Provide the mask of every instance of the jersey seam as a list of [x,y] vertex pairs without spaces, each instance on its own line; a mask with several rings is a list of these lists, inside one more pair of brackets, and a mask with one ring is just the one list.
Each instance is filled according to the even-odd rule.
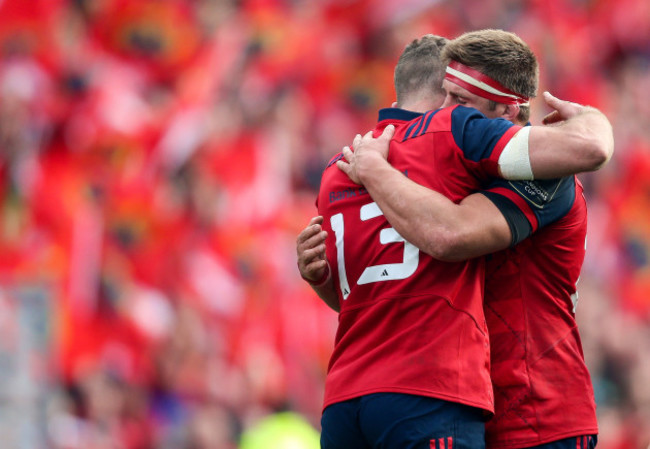
[[359,309],[370,307],[382,301],[393,300],[397,300],[405,298],[410,298],[433,297],[444,300],[450,308],[457,312],[467,316],[474,324],[477,329],[483,336],[487,335],[485,330],[481,328],[475,317],[474,317],[467,311],[455,307],[449,298],[439,295],[424,292],[416,295],[410,294],[394,295],[378,299],[374,299],[357,305],[348,307],[340,312],[339,311],[339,316],[343,315],[343,314],[355,311]]
[[569,329],[566,333],[557,339],[536,358],[532,362],[531,360],[531,365],[535,365],[539,361],[544,358],[546,354],[556,348],[559,344],[567,339],[573,332],[577,327],[578,327],[576,323],[574,326]]

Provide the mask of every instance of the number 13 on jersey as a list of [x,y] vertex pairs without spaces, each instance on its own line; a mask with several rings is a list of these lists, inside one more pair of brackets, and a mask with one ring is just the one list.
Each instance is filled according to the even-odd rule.
[[[395,243],[403,243],[404,248],[403,259],[402,263],[394,263],[374,265],[366,267],[357,281],[357,285],[394,280],[406,279],[416,271],[419,261],[419,249],[407,241],[393,228],[389,227],[381,230],[379,234],[379,243],[383,245]],[[345,229],[343,213],[337,213],[330,218],[330,223],[335,235],[336,254],[341,292],[344,300],[350,295],[350,289],[345,264],[344,235]],[[360,208],[360,220],[365,221],[383,217],[383,213],[374,201]],[[353,259],[360,260],[359,255],[353,255]]]

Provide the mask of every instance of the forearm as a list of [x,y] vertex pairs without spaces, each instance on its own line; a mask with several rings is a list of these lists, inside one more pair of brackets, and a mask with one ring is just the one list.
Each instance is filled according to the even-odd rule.
[[394,168],[382,157],[369,155],[357,168],[359,176],[372,198],[376,202],[386,218],[402,237],[423,251],[436,258],[443,259],[447,257],[450,250],[459,240],[458,232],[461,228],[458,206],[443,195],[420,185],[408,179],[405,175]]
[[320,280],[313,281],[304,277],[302,278],[308,282],[313,291],[316,293],[325,304],[336,312],[340,312],[340,306],[337,292],[336,291],[329,264],[326,265],[326,270]]
[[530,162],[535,179],[544,179],[561,177],[587,171],[598,170],[608,162],[613,154],[614,146],[613,132],[610,122],[602,113],[593,108],[585,108],[583,112],[563,122],[554,125],[544,126],[533,126],[530,133],[529,140]]
[[328,281],[323,284],[318,286],[310,284],[315,293],[319,296],[324,303],[333,310],[340,313],[340,306],[338,298],[338,294],[336,292],[333,280],[330,276]]

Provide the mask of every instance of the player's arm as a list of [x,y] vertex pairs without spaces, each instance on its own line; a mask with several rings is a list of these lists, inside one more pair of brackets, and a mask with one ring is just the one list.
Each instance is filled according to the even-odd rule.
[[[370,133],[363,137],[357,136],[354,141],[355,153],[346,147],[343,153],[348,162],[342,161],[337,162],[338,167],[354,180],[362,182],[387,219],[400,235],[423,251],[440,260],[455,261],[476,257],[507,248],[528,236],[539,223],[532,224],[514,202],[494,192],[475,193],[456,204],[443,195],[414,182],[392,167],[387,161],[388,145],[393,133],[392,127],[387,127],[379,138],[373,139]],[[560,188],[562,184],[566,188],[569,184],[556,179],[548,181],[535,181],[534,191],[568,192]],[[552,211],[546,217],[560,216],[565,196],[553,194],[548,195],[555,206],[545,205],[546,210]],[[524,201],[528,202],[526,187],[523,183],[512,184],[505,181],[498,181],[507,190],[513,188]]]
[[499,157],[499,169],[501,176],[507,179],[552,179],[582,172],[598,170],[610,160],[614,150],[613,130],[609,121],[604,114],[594,108],[558,99],[547,92],[544,92],[544,100],[554,110],[543,119],[546,126],[532,126],[522,128],[508,143]]
[[301,232],[297,238],[296,245],[298,260],[298,268],[302,278],[306,280],[319,297],[332,309],[339,312],[340,308],[338,298],[325,252],[325,240],[327,237],[327,232],[322,229],[323,216],[318,216],[312,218],[307,226]]
[[[480,256],[509,247],[512,241],[511,230],[504,216],[494,203],[482,194],[472,194],[456,204],[442,194],[415,183],[390,165],[380,153],[363,151],[364,143],[371,136],[367,135],[362,139],[355,139],[355,154],[348,148],[344,148],[344,157],[353,164],[342,162],[337,163],[340,169],[347,173],[352,179],[361,177],[362,182],[389,222],[402,237],[436,259],[447,261],[458,261]],[[387,143],[392,135],[392,130],[388,129],[377,139],[379,143]],[[354,163],[357,153],[365,158],[361,166]],[[362,169],[354,173],[355,166]]]

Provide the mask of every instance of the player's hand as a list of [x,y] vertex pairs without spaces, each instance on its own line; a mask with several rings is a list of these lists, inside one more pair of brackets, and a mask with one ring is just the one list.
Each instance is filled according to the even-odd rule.
[[326,274],[327,262],[326,258],[325,241],[327,237],[327,232],[322,230],[323,216],[317,216],[312,218],[306,228],[303,229],[298,236],[296,243],[297,247],[298,267],[301,275],[304,279],[313,283],[322,279]]
[[542,121],[544,125],[548,125],[561,122],[566,120],[584,111],[587,107],[580,104],[559,99],[548,92],[544,92],[543,95],[546,104],[554,110],[554,111],[545,116]]
[[377,139],[373,137],[373,133],[371,130],[363,136],[357,135],[353,142],[354,153],[349,147],[343,147],[343,154],[346,160],[337,161],[337,167],[347,174],[352,181],[358,184],[362,184],[360,173],[365,170],[369,169],[371,161],[379,156],[382,160],[387,160],[389,148],[389,143],[394,134],[395,130],[394,125],[388,125]]
[[379,137],[375,138],[373,136],[373,132],[370,131],[363,136],[357,135],[354,140],[353,143],[357,157],[361,157],[372,154],[379,155],[386,160],[388,157],[390,141],[394,135],[395,129],[394,125],[388,125]]
[[[361,185],[362,184],[357,173],[356,156],[355,152],[352,151],[348,145],[342,148],[342,153],[345,159],[346,160],[341,159],[336,162],[337,167],[347,175],[353,183]],[[356,135],[355,140],[361,135]]]

